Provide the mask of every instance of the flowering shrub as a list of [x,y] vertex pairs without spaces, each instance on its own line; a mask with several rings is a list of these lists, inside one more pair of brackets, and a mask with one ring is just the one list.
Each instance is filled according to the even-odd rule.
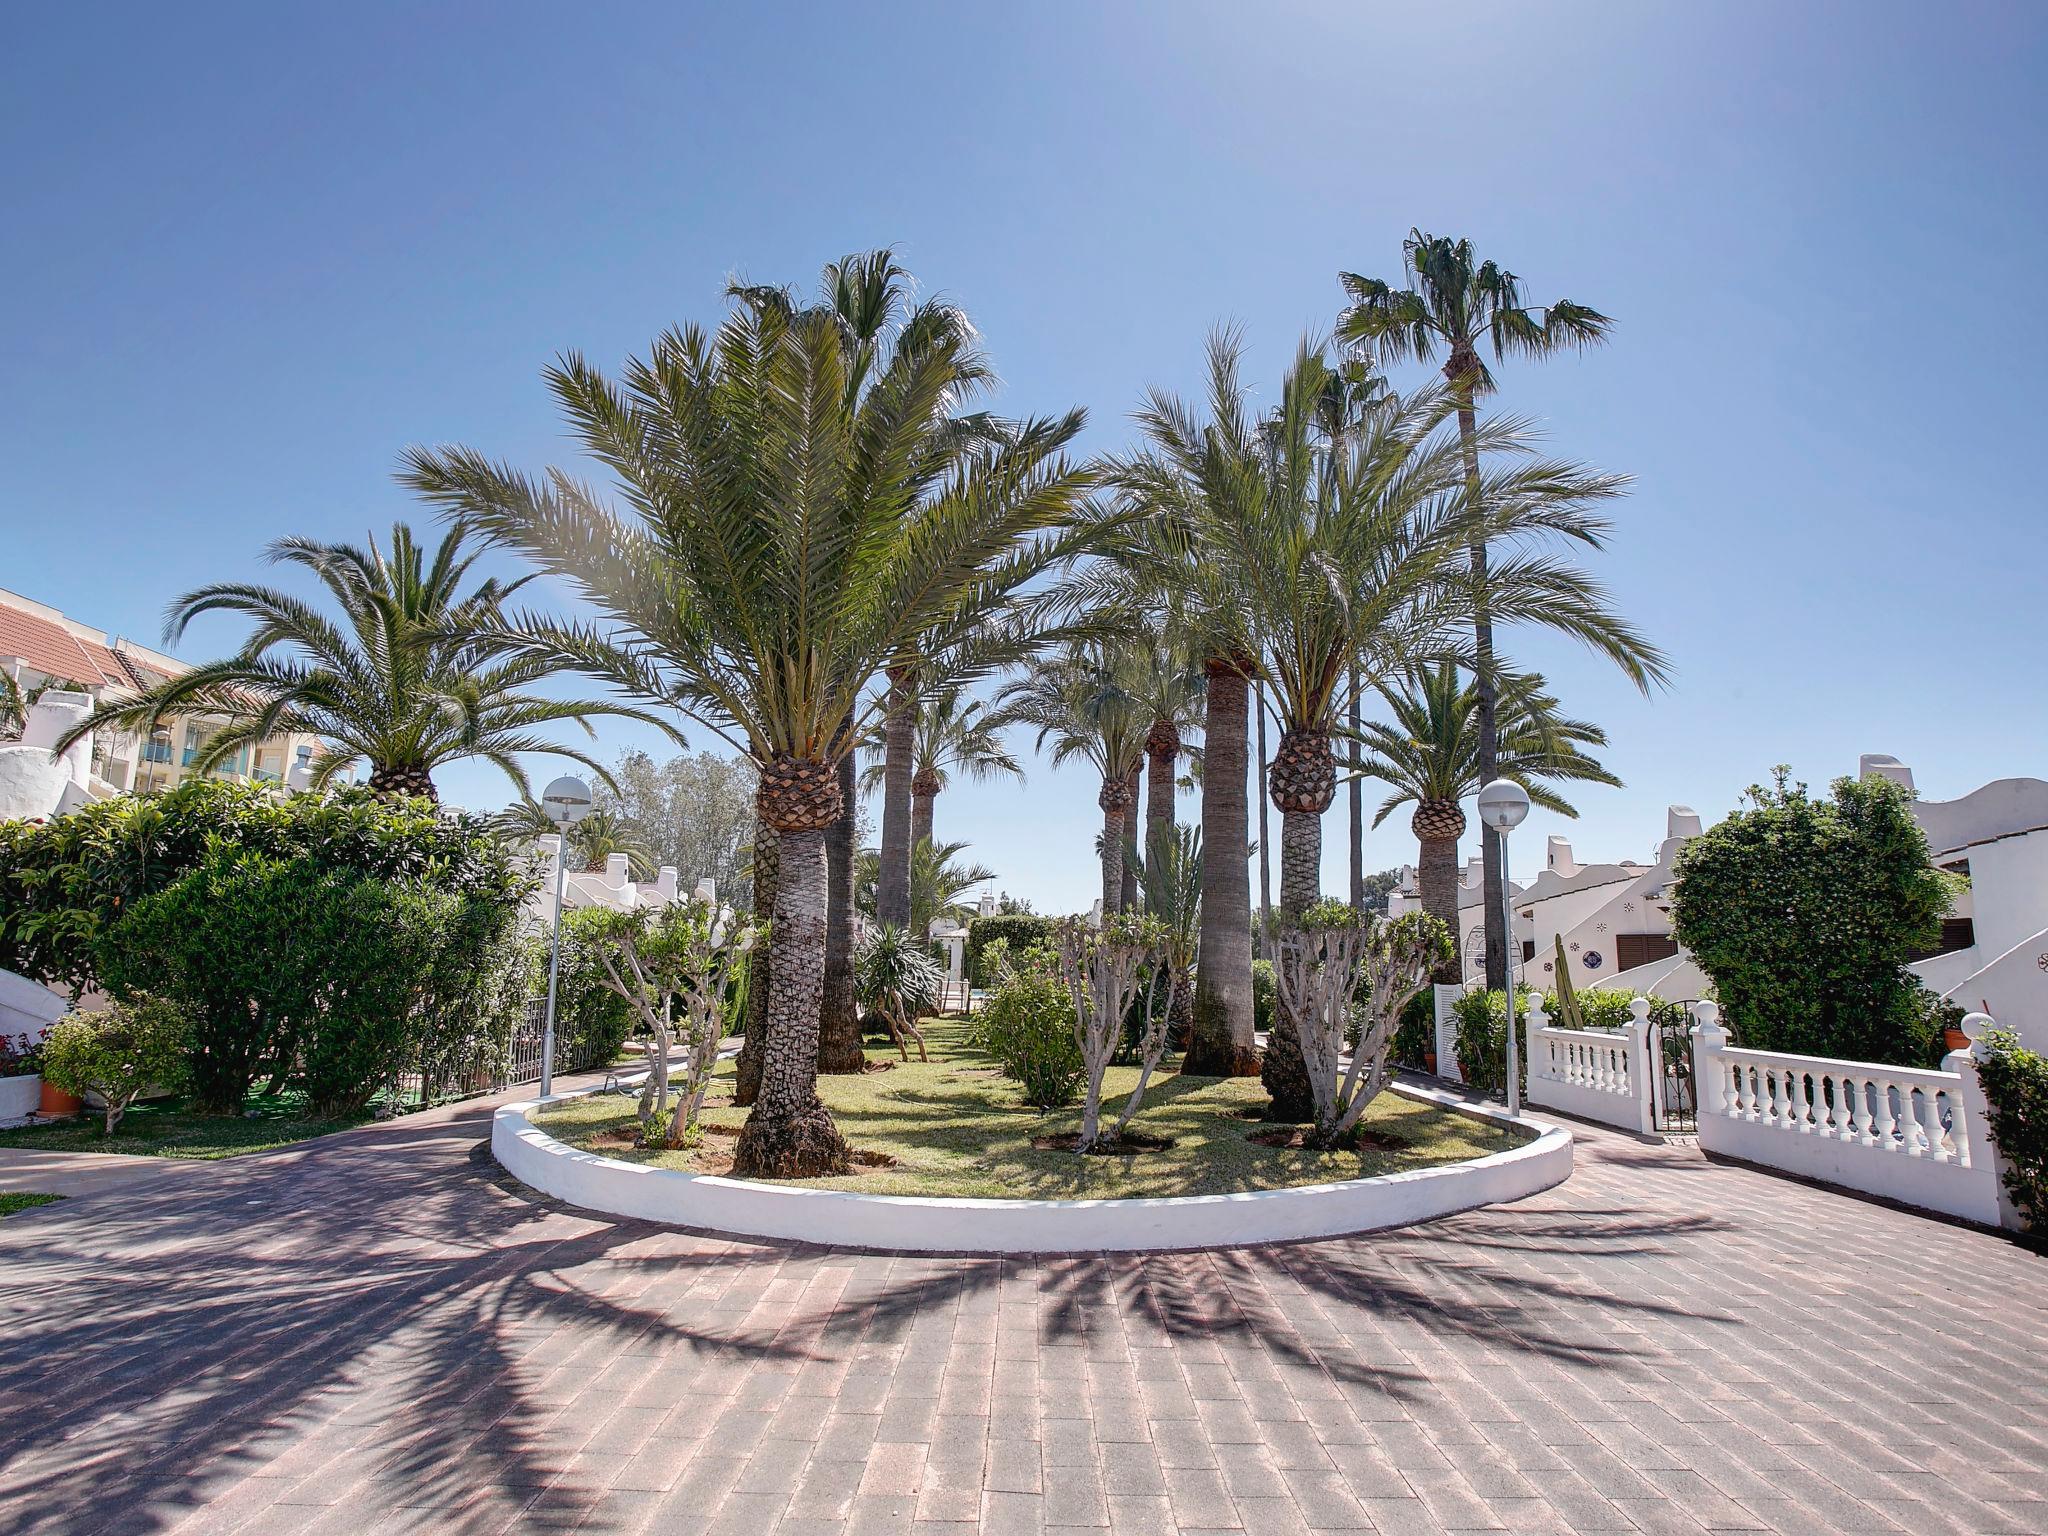
[[13,1036],[0,1036],[0,1077],[36,1075],[42,1071],[43,1041],[31,1039],[26,1033]]

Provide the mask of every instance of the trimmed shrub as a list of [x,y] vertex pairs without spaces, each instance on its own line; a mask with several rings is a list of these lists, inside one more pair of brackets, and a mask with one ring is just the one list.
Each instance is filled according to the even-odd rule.
[[[1457,1062],[1467,1083],[1482,1094],[1505,1093],[1506,998],[1505,991],[1474,991],[1463,994],[1455,1003]],[[1527,1045],[1521,1022],[1536,994],[1523,987],[1517,994],[1517,1045],[1518,1067],[1523,1083],[1527,1081]]]
[[1750,803],[1686,845],[1680,857],[1672,917],[1675,935],[1713,980],[1725,1020],[1742,1047],[1843,1059],[1922,1066],[1940,1059],[1938,1020],[1907,962],[1934,947],[1958,882],[1932,866],[1925,838],[1912,817],[1907,792],[1884,778],[1836,780],[1831,799],[1813,800],[1780,769],[1773,789],[1751,786]]
[[1058,1108],[1073,1103],[1086,1072],[1076,1037],[1073,1005],[1066,987],[1053,970],[1038,963],[1019,965],[989,998],[980,1016],[979,1036],[983,1048],[998,1061],[1005,1075],[1020,1084],[1026,1102],[1041,1108]]
[[983,952],[989,944],[997,940],[1006,941],[1011,955],[1015,956],[1030,948],[1048,943],[1053,929],[1053,919],[1028,914],[1019,913],[976,917],[969,922],[964,957],[966,973],[975,987],[991,988],[999,984],[993,966],[983,966]]
[[159,999],[141,999],[97,1013],[69,1013],[52,1026],[44,1043],[44,1076],[55,1086],[74,1095],[98,1094],[104,1105],[104,1134],[111,1136],[128,1108],[141,1093],[155,1086],[172,1091],[181,1085],[185,1070],[188,1023],[175,1007]]
[[[606,946],[615,944],[608,925],[612,916],[607,909],[592,906],[563,912],[560,965],[557,986],[557,1069],[578,1070],[606,1065],[616,1059],[635,1026],[630,1004],[608,985],[601,956]],[[544,936],[539,943],[539,973],[533,996],[546,994],[547,942]]]
[[1988,1031],[1981,1042],[1985,1053],[1978,1069],[1988,1104],[1991,1134],[2005,1165],[2004,1182],[2011,1199],[2036,1234],[2048,1229],[2048,1058],[2022,1047],[2013,1031],[1999,1029]]

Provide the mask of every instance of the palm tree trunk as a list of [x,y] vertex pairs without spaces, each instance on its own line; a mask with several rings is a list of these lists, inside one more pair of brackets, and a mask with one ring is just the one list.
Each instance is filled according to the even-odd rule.
[[1207,665],[1207,711],[1201,803],[1203,876],[1200,933],[1191,1040],[1181,1071],[1187,1075],[1242,1076],[1257,1072],[1251,963],[1251,913],[1246,804],[1248,668],[1235,661],[1213,658]]
[[771,962],[766,1014],[767,1038],[758,1098],[735,1146],[734,1173],[742,1177],[797,1178],[843,1173],[850,1165],[847,1146],[816,1093],[818,1028],[824,983],[828,897],[826,834],[822,829],[780,830],[777,885],[769,947]]
[[[1121,909],[1123,892],[1126,810],[1105,804],[1101,851],[1102,871],[1102,905],[1105,918]],[[1106,785],[1104,798],[1109,798]]]
[[1175,773],[1177,753],[1150,744],[1163,739],[1162,728],[1156,725],[1148,739],[1145,817],[1147,854],[1157,846],[1161,838],[1174,824]]
[[[1365,879],[1363,849],[1363,780],[1354,775],[1346,785],[1349,845],[1350,903],[1354,910],[1362,912],[1365,907]],[[1359,672],[1355,666],[1350,669],[1349,681],[1350,695],[1346,720],[1354,736],[1345,753],[1347,760],[1358,756],[1357,734],[1362,725]]]
[[1270,924],[1272,905],[1267,771],[1269,764],[1263,689],[1262,684],[1257,687],[1253,700],[1256,717],[1258,839],[1260,883],[1260,926],[1262,931]]
[[1138,800],[1141,790],[1142,765],[1134,764],[1127,777],[1128,805],[1124,818],[1124,841],[1121,862],[1120,910],[1135,910],[1139,903],[1137,846]]
[[1445,968],[1433,978],[1440,983],[1456,984],[1462,977],[1461,936],[1459,931],[1458,900],[1459,875],[1457,839],[1448,837],[1419,838],[1418,887],[1423,910],[1444,923],[1452,938],[1452,955]]
[[[1458,415],[1468,490],[1468,507],[1475,529],[1468,548],[1475,592],[1475,679],[1478,725],[1478,780],[1482,788],[1496,777],[1498,744],[1496,717],[1497,695],[1491,620],[1487,599],[1488,549],[1480,524],[1480,475],[1476,444],[1476,416],[1468,385]],[[1487,989],[1504,990],[1507,984],[1509,944],[1503,912],[1502,861],[1498,835],[1482,822],[1479,830],[1482,846],[1483,882],[1484,959]]]
[[836,772],[845,810],[826,834],[828,879],[826,944],[822,1007],[819,1028],[818,1072],[826,1074],[855,1074],[865,1068],[854,967],[856,778],[852,752],[843,757]]
[[[1260,1076],[1271,1101],[1266,1112],[1268,1119],[1285,1123],[1298,1123],[1315,1118],[1314,1099],[1294,1020],[1277,1004],[1272,1015]],[[1322,814],[1290,810],[1282,812],[1281,909],[1284,917],[1297,917],[1319,899],[1322,849]]]
[[911,800],[910,823],[910,845],[913,850],[918,844],[931,841],[933,835],[935,794],[921,794],[913,791]]
[[911,791],[916,713],[916,697],[910,668],[889,668],[889,697],[884,726],[885,763],[880,858],[875,909],[880,922],[907,928],[910,921]]
[[[772,960],[768,947],[756,947],[749,955],[750,970],[744,1040],[735,1062],[735,1104],[740,1107],[752,1106],[758,1095],[768,1032],[767,1012]],[[772,918],[776,902],[780,845],[779,835],[757,815],[754,836],[754,913]]]

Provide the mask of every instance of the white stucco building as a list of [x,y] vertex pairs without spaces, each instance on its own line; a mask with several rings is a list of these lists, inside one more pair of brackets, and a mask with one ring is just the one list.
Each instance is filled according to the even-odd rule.
[[[621,854],[610,854],[602,871],[567,871],[563,877],[563,911],[598,906],[620,911],[671,905],[682,898],[676,866],[662,865],[653,881],[635,881],[630,877],[628,856]],[[526,902],[526,915],[543,923],[552,920],[555,862],[560,855],[561,839],[555,834],[534,840],[533,867],[542,882]],[[708,879],[699,881],[690,895],[709,903],[716,903],[715,883]]]
[[[1912,809],[1937,865],[1968,878],[1969,884],[1946,916],[1939,948],[1911,965],[1932,991],[1968,1011],[1986,1013],[2016,1032],[2031,1049],[2048,1050],[2048,780],[2005,777],[1948,802],[1915,799]],[[1690,1001],[1709,995],[1710,981],[1671,935],[1670,912],[1675,858],[1686,841],[1702,832],[1702,818],[1687,806],[1668,806],[1665,833],[1650,863],[1578,864],[1566,838],[1550,837],[1544,867],[1533,879],[1513,885],[1518,977],[1542,991],[1556,986],[1556,943],[1562,938],[1571,981],[1577,987],[1618,987],[1667,1000]],[[1477,984],[1483,976],[1484,930],[1479,858],[1472,858],[1461,881],[1459,913],[1466,983]],[[1914,789],[1911,769],[1888,754],[1866,754],[1859,760],[1859,776],[1880,775]],[[1407,869],[1388,906],[1394,915],[1420,909],[1413,869]]]

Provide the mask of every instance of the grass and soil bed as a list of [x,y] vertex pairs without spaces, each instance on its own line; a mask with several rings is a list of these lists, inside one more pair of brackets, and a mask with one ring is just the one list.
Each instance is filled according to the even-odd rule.
[[[1121,1155],[1078,1156],[1058,1146],[1079,1130],[1080,1109],[1042,1111],[1029,1106],[991,1060],[967,1047],[956,1020],[925,1024],[932,1061],[899,1063],[893,1052],[871,1051],[870,1067],[890,1063],[890,1070],[820,1078],[819,1091],[855,1153],[858,1167],[846,1177],[803,1181],[803,1186],[895,1195],[1033,1199],[1132,1198],[1229,1193],[1370,1177],[1471,1160],[1512,1148],[1528,1138],[1516,1132],[1387,1092],[1368,1108],[1357,1147],[1334,1152],[1261,1144],[1257,1113],[1267,1098],[1257,1079],[1155,1077],[1131,1130],[1151,1144]],[[536,1118],[540,1128],[566,1144],[624,1161],[701,1173],[729,1174],[733,1139],[748,1113],[731,1105],[732,1065],[726,1061],[714,1075],[699,1147],[659,1153],[636,1147],[638,1127],[631,1097],[595,1096],[570,1101]],[[1111,1067],[1104,1083],[1104,1121],[1111,1124],[1137,1079],[1137,1068]]]
[[293,1092],[248,1095],[242,1116],[206,1115],[192,1110],[189,1099],[178,1097],[131,1106],[110,1138],[103,1133],[101,1116],[90,1110],[69,1121],[0,1130],[0,1147],[213,1160],[280,1147],[366,1123],[372,1115],[338,1118],[311,1116],[304,1093]]
[[59,1195],[34,1192],[0,1192],[0,1219],[27,1210],[55,1203],[65,1197]]

